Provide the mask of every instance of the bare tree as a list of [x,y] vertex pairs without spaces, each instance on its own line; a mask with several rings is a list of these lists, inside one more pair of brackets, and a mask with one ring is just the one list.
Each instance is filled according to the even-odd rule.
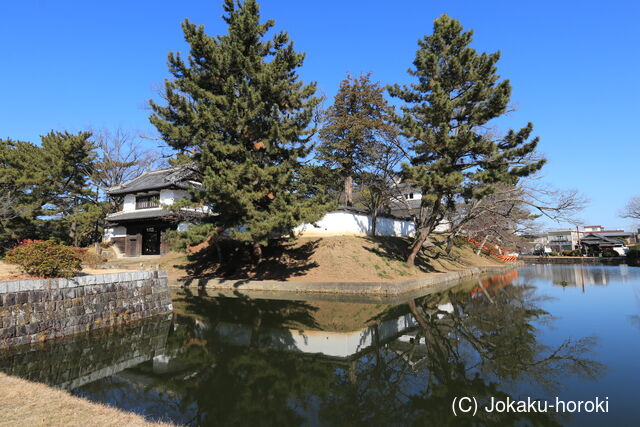
[[159,160],[159,155],[153,151],[142,146],[142,138],[119,127],[113,130],[104,128],[93,132],[98,155],[95,165],[95,171],[92,178],[103,196],[108,189],[133,179],[154,166]]
[[493,193],[480,199],[460,200],[448,203],[455,207],[449,211],[447,216],[450,226],[450,233],[447,240],[447,253],[452,249],[455,237],[462,234],[482,240],[481,248],[488,241],[505,246],[520,246],[524,244],[521,234],[532,231],[535,227],[534,221],[540,217],[577,224],[579,220],[574,216],[582,210],[587,202],[585,198],[575,190],[558,190],[539,183],[539,177],[529,177],[523,179],[516,185],[511,186],[504,184],[494,187]]
[[623,218],[628,218],[636,220],[640,220],[640,196],[636,196],[631,198],[628,202],[623,210],[620,215]]
[[361,171],[358,178],[360,189],[358,196],[359,201],[365,208],[371,216],[372,225],[371,234],[375,237],[377,230],[377,218],[393,201],[402,199],[399,188],[396,171],[401,161],[405,159],[405,155],[399,147],[399,143],[394,140],[389,140],[385,141],[381,140],[376,144],[376,153],[371,163],[365,170]]

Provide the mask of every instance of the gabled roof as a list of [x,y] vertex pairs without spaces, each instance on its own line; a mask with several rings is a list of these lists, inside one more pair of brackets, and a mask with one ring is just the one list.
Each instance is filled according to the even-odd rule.
[[587,244],[610,245],[621,245],[623,244],[620,240],[599,234],[593,233],[587,233],[581,238],[581,242]]
[[197,181],[198,173],[194,164],[188,164],[146,172],[130,181],[111,188],[106,192],[111,195],[118,195],[151,190],[156,190],[173,187],[186,189],[194,186],[193,180]]

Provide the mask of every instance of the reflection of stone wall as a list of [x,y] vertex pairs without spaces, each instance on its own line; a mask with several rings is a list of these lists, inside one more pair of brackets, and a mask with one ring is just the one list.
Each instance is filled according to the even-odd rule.
[[0,370],[8,374],[66,389],[72,389],[114,374],[164,353],[171,320],[166,316],[156,316],[152,318],[142,320],[118,327],[106,328],[47,342],[9,348],[0,352]]
[[157,315],[171,312],[172,307],[167,284],[167,274],[163,271],[143,271],[87,276],[66,279],[55,279],[0,282],[0,348],[32,343],[116,325]]

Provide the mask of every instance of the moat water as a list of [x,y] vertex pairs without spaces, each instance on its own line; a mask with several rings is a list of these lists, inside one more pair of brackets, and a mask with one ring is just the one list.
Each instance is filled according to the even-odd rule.
[[[620,425],[640,425],[640,268],[621,266],[528,265],[510,273],[455,284],[444,292],[430,293],[407,300],[318,297],[302,299],[270,295],[209,295],[180,291],[175,295],[173,316],[16,349],[0,352],[0,371],[68,389],[72,394],[140,414],[150,420],[163,420],[185,425],[371,425]],[[521,413],[514,401],[534,402]],[[504,412],[489,412],[495,405]]]

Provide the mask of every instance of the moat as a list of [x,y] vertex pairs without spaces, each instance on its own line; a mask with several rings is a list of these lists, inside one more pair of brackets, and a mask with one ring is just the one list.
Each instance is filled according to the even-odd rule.
[[[70,390],[73,394],[140,414],[149,419],[189,425],[437,425],[476,423],[502,425],[594,425],[612,421],[616,425],[635,425],[640,419],[635,399],[638,386],[637,361],[640,350],[640,268],[623,266],[530,265],[506,274],[469,280],[407,301],[359,298],[313,297],[298,300],[280,296],[223,295],[181,290],[174,297],[174,315],[153,318],[117,329],[104,330],[0,352],[0,371]],[[608,399],[608,413],[491,413],[479,411],[474,418],[453,415],[452,401],[469,395],[484,405],[494,400],[538,399],[551,402],[560,399],[570,401]]]

